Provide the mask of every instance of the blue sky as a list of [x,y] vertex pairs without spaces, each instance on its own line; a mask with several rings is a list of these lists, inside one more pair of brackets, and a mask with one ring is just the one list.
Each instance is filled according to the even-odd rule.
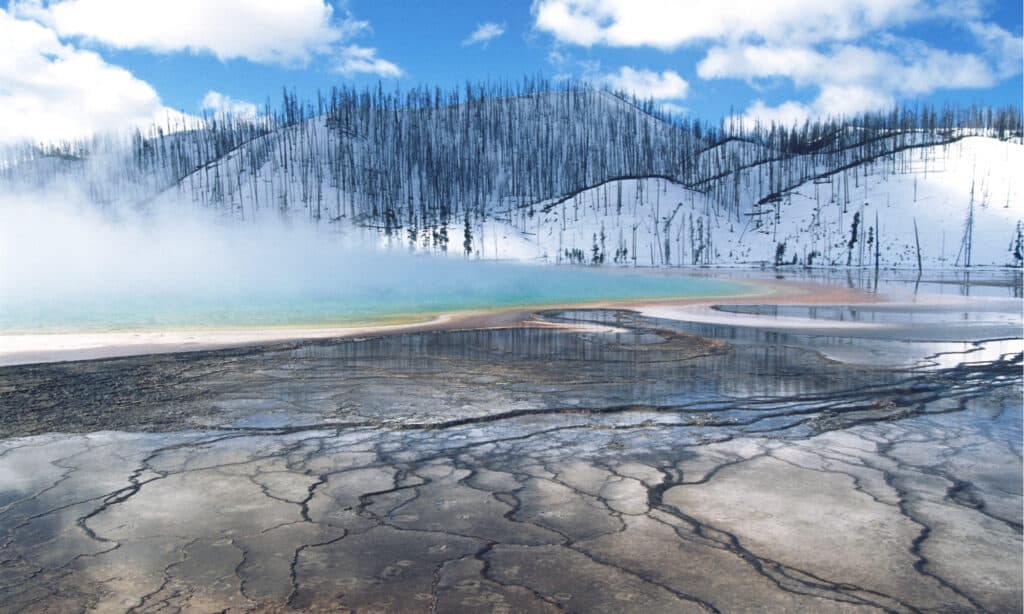
[[307,97],[338,83],[455,86],[470,80],[517,80],[526,75],[579,79],[652,97],[667,109],[713,121],[729,113],[790,123],[814,116],[860,112],[903,102],[1021,104],[1021,3],[974,0],[602,0],[469,1],[445,0],[1,0],[0,8],[0,104],[0,140],[59,138],[149,121],[219,109],[249,112],[269,98],[276,104],[284,85]]

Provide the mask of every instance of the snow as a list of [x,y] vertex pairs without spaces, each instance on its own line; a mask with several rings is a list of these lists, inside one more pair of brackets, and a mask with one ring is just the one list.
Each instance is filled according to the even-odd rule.
[[[1021,182],[1015,169],[1024,168],[1024,145],[982,137],[968,137],[954,143],[908,150],[893,157],[862,164],[825,178],[801,182],[778,202],[757,207],[756,175],[764,170],[759,164],[744,174],[741,184],[740,215],[718,210],[708,195],[662,179],[613,181],[583,192],[561,203],[540,203],[534,218],[507,225],[496,251],[499,257],[567,262],[575,249],[590,263],[595,241],[606,265],[643,266],[684,266],[698,264],[773,264],[778,244],[785,243],[782,262],[806,264],[811,253],[818,252],[811,264],[845,266],[874,266],[873,232],[877,213],[880,241],[879,266],[912,268],[917,266],[914,227],[916,222],[924,267],[947,267],[966,264],[966,254],[959,254],[974,189],[974,217],[971,265],[976,266],[1014,265],[1012,249],[1024,211]],[[860,214],[860,232],[852,250],[848,246],[854,214]],[[712,254],[694,255],[700,248],[699,233],[709,234]],[[627,249],[626,258],[614,259],[616,249]],[[849,202],[845,198],[845,184],[849,182]],[[600,237],[606,236],[602,251]]]
[[[47,191],[56,198],[80,197],[105,207],[210,209],[243,223],[268,219],[327,226],[343,241],[368,242],[406,251],[444,252],[454,257],[623,266],[664,266],[789,264],[874,267],[877,240],[879,266],[917,268],[919,240],[921,266],[945,268],[967,265],[978,266],[1021,266],[1013,254],[1024,217],[1024,197],[1018,173],[1024,166],[1024,144],[956,133],[953,143],[934,144],[946,137],[922,131],[880,135],[866,141],[849,128],[830,137],[828,153],[785,156],[765,145],[733,137],[695,152],[688,186],[667,177],[587,180],[591,187],[577,193],[508,197],[509,161],[482,153],[482,172],[492,173],[490,194],[481,190],[473,203],[450,201],[446,225],[434,209],[430,221],[412,210],[428,177],[419,172],[389,179],[396,219],[380,221],[377,194],[357,191],[345,178],[386,164],[373,143],[315,116],[286,127],[259,126],[217,158],[185,132],[124,145],[96,139],[87,157],[38,156],[0,167],[0,184],[11,190]],[[491,103],[483,112],[533,126],[557,125],[569,133],[586,133],[565,96],[542,94]],[[636,132],[636,138],[670,139],[669,125],[614,96],[596,91],[588,101]],[[139,166],[140,148],[150,146],[182,153],[197,169],[182,176],[180,168]],[[428,111],[439,125],[457,121],[469,108],[460,104]],[[351,168],[332,180],[329,170],[340,143],[350,150]],[[594,145],[595,155],[610,157],[623,153]],[[548,151],[542,156],[557,161],[559,153]]]

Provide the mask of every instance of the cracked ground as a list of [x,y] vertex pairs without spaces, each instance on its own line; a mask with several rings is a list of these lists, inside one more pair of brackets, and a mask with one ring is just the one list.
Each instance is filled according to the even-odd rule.
[[575,310],[540,313],[552,323],[597,325],[589,329],[527,328],[426,333],[0,369],[0,610],[7,612],[350,611],[369,612],[717,612],[758,611],[1017,612],[1022,602],[1021,375],[1020,320],[993,318],[981,329],[931,318],[899,328],[787,332],[770,328],[700,325],[649,318],[630,311]]

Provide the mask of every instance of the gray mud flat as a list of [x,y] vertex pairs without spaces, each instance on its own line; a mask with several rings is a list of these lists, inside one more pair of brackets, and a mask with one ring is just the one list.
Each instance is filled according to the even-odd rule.
[[1022,365],[1018,303],[1015,317],[982,318],[983,334],[972,339],[970,325],[950,329],[933,311],[900,328],[799,335],[765,326],[728,327],[653,320],[622,311],[566,311],[541,314],[549,320],[614,325],[620,334],[528,329],[425,333],[250,349],[5,368],[0,374],[0,611],[325,611],[452,612],[1020,611],[1022,603]]

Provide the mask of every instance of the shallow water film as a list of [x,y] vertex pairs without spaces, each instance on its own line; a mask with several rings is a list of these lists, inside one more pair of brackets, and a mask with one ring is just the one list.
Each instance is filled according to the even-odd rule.
[[[241,349],[3,368],[0,374],[0,607],[4,611],[314,611],[451,612],[1020,611],[1022,598],[1022,376],[1020,301],[1012,297],[933,304],[850,308],[735,306],[717,310],[733,323],[683,322],[617,310],[563,310],[538,313],[544,323],[578,326],[421,333]],[[821,323],[783,326],[786,317]]]
[[375,260],[356,261],[341,269],[305,271],[298,265],[285,272],[276,269],[235,272],[224,280],[200,278],[196,286],[167,287],[156,272],[140,274],[141,280],[107,282],[113,286],[42,292],[31,286],[0,285],[0,333],[96,332],[208,328],[231,328],[295,326],[323,326],[418,320],[427,315],[470,310],[544,306],[622,300],[723,296],[750,293],[751,287],[728,281],[651,271],[621,271],[580,267],[563,267],[485,262],[467,262],[451,259],[390,255],[379,259],[385,268]]

